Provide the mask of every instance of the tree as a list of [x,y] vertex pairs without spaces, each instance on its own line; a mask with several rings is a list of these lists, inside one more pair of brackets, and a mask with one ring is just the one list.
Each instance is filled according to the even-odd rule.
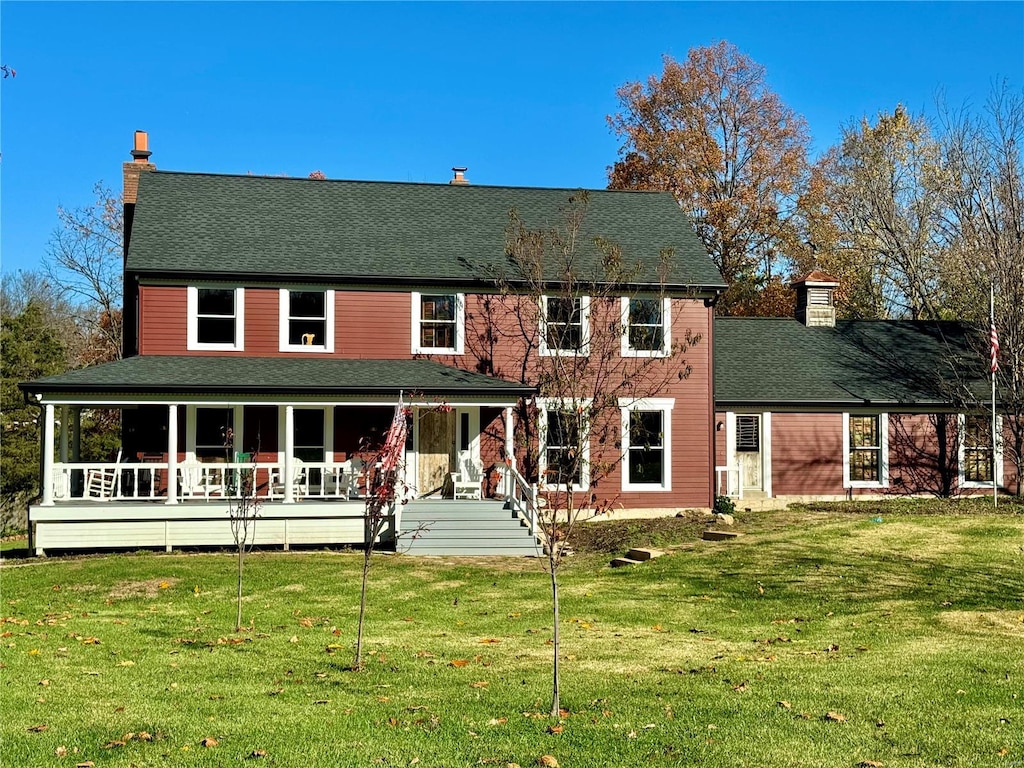
[[800,202],[805,219],[806,237],[815,247],[798,260],[802,273],[819,268],[838,278],[842,289],[839,299],[847,315],[871,318],[937,319],[942,315],[941,266],[945,243],[940,231],[943,180],[941,149],[926,120],[898,105],[892,114],[880,113],[873,124],[866,118],[844,127],[841,140],[814,165],[812,181]]
[[37,298],[31,298],[22,306],[14,305],[15,314],[9,311],[8,296],[8,278],[4,278],[4,311],[0,320],[0,369],[2,373],[2,392],[0,396],[0,420],[3,438],[0,448],[0,501],[3,505],[2,528],[6,529],[20,519],[19,508],[39,492],[40,424],[41,413],[38,408],[27,403],[17,387],[18,382],[56,374],[66,369],[66,349],[60,338],[58,326],[48,321],[49,307]]
[[1004,454],[1015,464],[1019,478],[1024,467],[1024,162],[1021,155],[1024,144],[1024,94],[1012,92],[1005,83],[994,90],[982,115],[943,110],[943,158],[949,182],[943,189],[944,212],[943,231],[949,245],[944,273],[951,311],[976,323],[979,357],[988,357],[989,295],[994,292],[994,321],[999,337],[999,365],[997,376],[1000,405],[1009,422],[1010,442],[1004,446]]
[[[611,507],[615,497],[603,497],[601,483],[625,460],[627,449],[641,472],[656,465],[667,430],[668,411],[629,410],[645,398],[665,392],[669,384],[684,379],[690,370],[680,355],[700,339],[686,331],[666,335],[663,312],[666,298],[664,283],[674,255],[664,250],[655,263],[629,262],[618,245],[598,237],[586,243],[582,235],[588,204],[586,191],[572,195],[554,226],[532,229],[513,210],[505,238],[510,272],[499,282],[502,291],[495,311],[506,319],[495,326],[516,339],[522,380],[538,385],[540,401],[528,406],[520,427],[539,424],[533,459],[528,462],[545,491],[545,504],[536,508],[550,582],[553,614],[551,716],[560,716],[560,597],[558,577],[574,528],[584,520]],[[628,357],[621,354],[625,334],[630,344],[656,351],[648,356]],[[635,286],[646,281],[646,290],[640,293]],[[630,415],[625,427],[623,407]]]
[[809,136],[805,120],[785,105],[768,86],[765,68],[724,40],[712,46],[691,49],[684,63],[665,55],[662,77],[651,76],[646,83],[630,82],[618,89],[620,111],[607,119],[615,134],[624,140],[619,159],[609,170],[609,187],[615,189],[669,189],[694,222],[697,232],[730,288],[719,305],[726,312],[743,290],[755,290],[776,271],[779,254],[792,255],[801,245],[793,219],[797,200],[807,178]]
[[[257,476],[258,466],[254,460],[251,465],[243,468],[224,470],[230,474],[232,484],[229,488],[228,511],[231,531],[236,548],[237,559],[236,598],[236,613],[235,632],[242,631],[242,608],[244,561],[246,553],[251,549],[255,541],[256,523],[263,505],[263,499],[258,494]],[[226,462],[230,463],[237,458],[233,455],[234,433],[230,426],[224,426],[223,431]],[[259,455],[259,439],[251,457],[246,456],[246,460]]]
[[123,206],[120,198],[99,182],[93,188],[95,199],[90,205],[72,209],[58,207],[59,224],[49,243],[47,271],[54,283],[63,286],[63,296],[76,311],[76,320],[83,335],[81,354],[76,367],[120,359],[122,347],[123,237]]
[[367,497],[365,503],[365,518],[366,540],[361,575],[360,599],[354,656],[352,670],[362,671],[362,643],[367,597],[368,577],[376,542],[384,531],[397,503],[405,504],[405,499],[399,499],[397,491],[403,450],[406,440],[406,414],[400,398],[396,410],[383,442],[378,448],[375,456],[368,466],[376,468],[368,477]]

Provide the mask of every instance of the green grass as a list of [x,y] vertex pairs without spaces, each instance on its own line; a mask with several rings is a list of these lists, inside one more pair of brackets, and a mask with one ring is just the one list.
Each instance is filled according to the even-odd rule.
[[[937,516],[928,512],[865,510],[855,507],[737,514],[737,542],[699,542],[694,523],[601,523],[597,545],[569,560],[562,573],[562,703],[567,712],[558,724],[548,718],[551,621],[547,577],[534,560],[379,557],[373,570],[367,631],[370,664],[362,674],[349,671],[358,591],[358,553],[254,553],[247,561],[245,612],[252,629],[233,634],[233,560],[229,554],[138,554],[43,560],[7,560],[0,574],[0,762],[1,766],[222,766],[240,764],[287,766],[530,766],[546,754],[569,766],[855,766],[867,760],[888,766],[1024,766],[1024,520],[1010,513]],[[641,566],[610,570],[605,548],[617,534],[621,551],[648,538],[671,548],[668,555]]]

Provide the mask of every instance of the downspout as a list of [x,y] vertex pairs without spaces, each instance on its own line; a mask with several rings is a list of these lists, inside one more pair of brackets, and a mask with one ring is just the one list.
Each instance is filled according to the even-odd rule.
[[[39,450],[38,457],[39,481],[39,492],[28,500],[26,506],[27,549],[29,554],[34,553],[34,532],[31,519],[31,505],[42,499],[44,455],[44,440],[38,439]],[[24,391],[23,396],[26,405],[33,406],[39,409],[39,413],[37,417],[37,427],[42,438],[42,431],[45,427],[42,423],[44,419],[45,410],[40,402],[30,399],[30,392]]]

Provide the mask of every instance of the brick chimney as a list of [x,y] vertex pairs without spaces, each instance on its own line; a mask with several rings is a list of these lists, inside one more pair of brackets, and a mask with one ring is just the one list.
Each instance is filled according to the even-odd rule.
[[155,170],[156,166],[149,162],[148,135],[145,131],[137,130],[134,135],[134,147],[131,153],[132,161],[123,163],[123,251],[124,255],[122,333],[123,337],[122,356],[127,358],[137,354],[137,310],[138,304],[137,287],[127,268],[127,258],[133,225],[140,176],[142,172],[149,172]]
[[810,327],[835,327],[836,313],[834,303],[834,291],[840,285],[836,279],[820,271],[816,270],[791,284],[796,292],[796,306],[795,315],[797,320]]
[[469,180],[465,178],[465,173],[468,167],[453,167],[452,169],[454,176],[449,183],[451,185],[469,185]]

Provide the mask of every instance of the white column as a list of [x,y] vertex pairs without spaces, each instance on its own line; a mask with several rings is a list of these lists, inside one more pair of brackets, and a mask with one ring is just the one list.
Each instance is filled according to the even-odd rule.
[[60,435],[60,463],[67,463],[68,459],[69,445],[69,407],[62,404],[60,414],[60,424],[61,428]]
[[510,465],[514,470],[516,467],[516,461],[514,451],[514,437],[513,410],[512,406],[504,408],[505,422],[505,448],[506,456],[510,461]]
[[79,462],[81,454],[81,407],[76,407],[72,409],[72,428],[71,457],[73,462]]
[[176,404],[169,404],[168,409],[168,446],[167,450],[168,456],[167,497],[166,504],[177,504],[178,488],[178,460],[177,456],[178,438],[178,408]]
[[55,447],[54,427],[55,423],[55,408],[53,404],[46,404],[44,410],[42,471],[42,506],[54,506],[53,481],[53,458]]
[[294,447],[294,408],[291,404],[285,406],[285,441],[282,480],[284,487],[284,503],[294,503],[294,492],[292,480],[292,470]]

